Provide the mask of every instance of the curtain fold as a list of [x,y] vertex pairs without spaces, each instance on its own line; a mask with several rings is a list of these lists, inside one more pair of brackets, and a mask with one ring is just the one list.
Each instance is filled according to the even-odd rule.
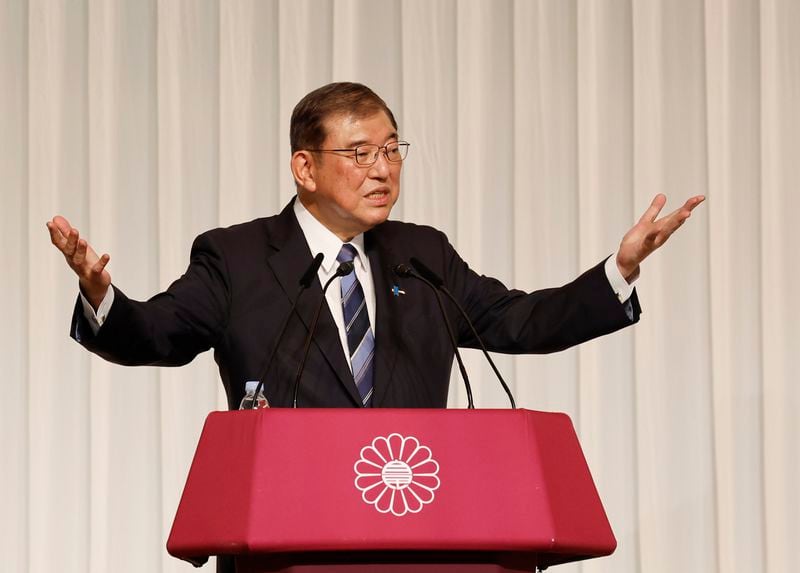
[[7,328],[0,329],[0,348],[3,370],[1,388],[4,397],[0,402],[0,438],[4,452],[5,466],[0,474],[0,505],[3,509],[3,516],[0,520],[0,552],[7,556],[5,565],[16,572],[28,569],[29,553],[28,533],[30,524],[28,497],[33,489],[29,482],[30,470],[28,414],[30,397],[37,393],[29,388],[30,329],[28,317],[31,297],[29,293],[28,189],[29,134],[28,103],[28,4],[3,0],[0,4],[0,77],[2,81],[0,92],[0,224],[1,239],[15,247],[0,249],[0,263],[5,272],[16,279],[4,281],[3,294],[12,302],[5,309]]
[[[792,0],[440,0],[145,0],[0,0],[0,229],[6,325],[0,334],[3,367],[0,433],[7,466],[0,473],[0,552],[9,571],[189,571],[191,567],[167,556],[164,547],[204,416],[227,405],[210,352],[181,369],[121,368],[89,355],[67,338],[77,282],[49,241],[43,224],[57,213],[65,215],[99,251],[111,253],[110,273],[126,294],[142,300],[165,288],[186,269],[192,238],[207,229],[277,213],[294,194],[289,165],[288,125],[292,108],[305,93],[330,81],[357,80],[373,87],[396,112],[402,138],[412,143],[394,218],[440,227],[474,269],[526,290],[561,284],[608,257],[657,192],[668,194],[668,212],[694,193],[709,197],[665,248],[644,263],[637,287],[645,311],[638,326],[555,355],[496,358],[523,408],[564,411],[571,415],[620,546],[613,557],[561,567],[564,572],[787,571],[792,569],[800,475],[800,397],[794,360],[800,347],[800,268],[793,228],[800,205],[800,38],[800,5]],[[470,350],[466,358],[479,407],[506,407],[506,398],[480,355]],[[455,375],[448,403],[462,408],[467,399]]]

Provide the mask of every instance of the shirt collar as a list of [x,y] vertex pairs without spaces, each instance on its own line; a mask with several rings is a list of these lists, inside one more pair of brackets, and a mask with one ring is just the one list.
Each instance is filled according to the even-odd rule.
[[[336,259],[343,244],[340,238],[321,223],[307,210],[298,197],[294,202],[294,213],[313,256],[321,252],[324,256],[321,267],[326,275],[332,274],[338,266]],[[348,242],[356,248],[358,256],[355,262],[362,270],[366,270],[365,263],[364,234],[360,233]]]

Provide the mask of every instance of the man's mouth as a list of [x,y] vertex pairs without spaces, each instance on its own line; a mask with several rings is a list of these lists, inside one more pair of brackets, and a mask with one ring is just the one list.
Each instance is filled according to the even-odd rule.
[[382,204],[388,200],[389,194],[389,190],[376,190],[365,195],[366,199],[372,202]]

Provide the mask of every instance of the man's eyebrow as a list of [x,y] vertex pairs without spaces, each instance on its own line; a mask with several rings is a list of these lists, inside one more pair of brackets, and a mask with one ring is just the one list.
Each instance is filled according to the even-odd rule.
[[[363,139],[358,139],[352,141],[347,144],[346,148],[350,149],[366,144],[370,144],[371,142],[367,140]],[[399,136],[396,132],[393,132],[387,137],[386,142],[397,140]]]

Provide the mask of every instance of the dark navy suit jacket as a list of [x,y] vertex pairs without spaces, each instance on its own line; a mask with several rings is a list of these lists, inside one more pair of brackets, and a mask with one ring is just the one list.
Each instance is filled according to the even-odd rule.
[[[631,299],[633,319],[629,318],[607,281],[602,262],[563,287],[527,293],[508,289],[497,280],[476,274],[457,254],[443,233],[426,226],[388,221],[365,233],[365,247],[373,274],[376,298],[376,345],[373,407],[445,407],[453,355],[434,295],[422,282],[394,277],[391,268],[416,256],[439,275],[464,307],[490,350],[507,353],[543,353],[561,350],[637,322],[640,311],[635,292]],[[213,348],[231,409],[239,405],[246,381],[256,379],[271,351],[284,318],[298,290],[298,280],[313,259],[290,203],[279,215],[201,234],[194,242],[188,271],[165,291],[145,302],[131,300],[115,287],[115,300],[102,328],[94,336],[83,315],[81,304],[76,305],[71,333],[85,348],[118,364],[178,366],[190,362],[198,353]],[[360,401],[331,313],[325,303],[303,378],[298,404],[307,407],[359,407]],[[291,406],[292,384],[313,313],[323,296],[317,279],[304,294],[280,344],[280,349],[266,379],[265,392],[272,406]],[[462,347],[476,344],[454,306],[444,301]],[[407,294],[395,297],[390,289],[397,284]]]

